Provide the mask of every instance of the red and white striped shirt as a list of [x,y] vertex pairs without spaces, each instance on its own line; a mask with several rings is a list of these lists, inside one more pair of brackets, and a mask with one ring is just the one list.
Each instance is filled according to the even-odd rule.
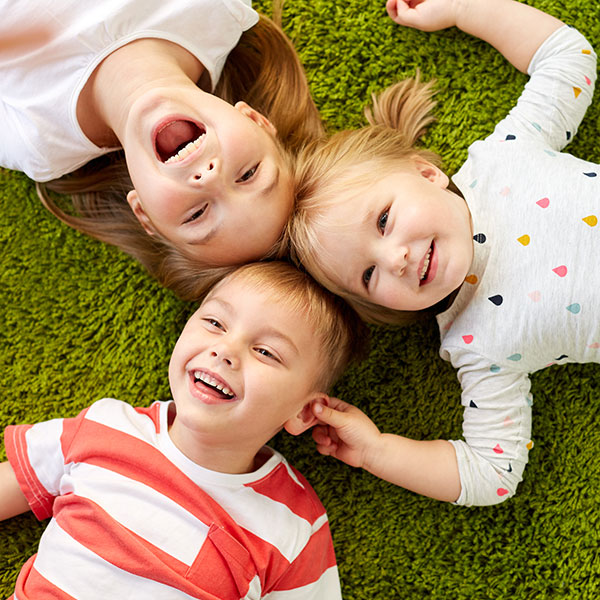
[[115,399],[102,399],[72,419],[57,419],[34,425],[8,426],[5,431],[5,448],[20,485],[38,519],[53,517],[40,542],[38,552],[25,564],[17,580],[15,599],[24,600],[44,598],[93,600],[116,596],[131,599],[214,599],[331,600],[342,599],[332,541],[325,510],[308,482],[277,452],[268,448],[271,456],[256,472],[234,475],[210,471],[190,461],[173,444],[167,431],[168,402],[155,402],[150,408],[136,408]]

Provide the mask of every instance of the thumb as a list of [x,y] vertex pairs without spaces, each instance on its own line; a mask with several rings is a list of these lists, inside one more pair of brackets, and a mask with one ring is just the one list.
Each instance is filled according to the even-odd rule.
[[336,402],[336,408],[315,403],[313,406],[313,412],[320,422],[335,428],[339,428],[345,425],[348,421],[348,416],[346,415],[344,410],[351,406],[339,400]]

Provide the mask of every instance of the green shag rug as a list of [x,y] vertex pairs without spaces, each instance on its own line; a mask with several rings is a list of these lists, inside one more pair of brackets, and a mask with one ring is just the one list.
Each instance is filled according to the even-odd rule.
[[[594,365],[572,365],[548,369],[533,376],[535,447],[516,497],[494,508],[462,508],[419,497],[315,452],[309,433],[297,439],[281,434],[272,442],[310,479],[329,511],[345,599],[349,600],[438,599],[595,599],[600,597],[600,432],[597,422],[600,411],[600,370]],[[0,374],[3,398],[0,404],[0,426],[73,415],[94,400],[108,395],[142,405],[169,397],[167,366],[172,346],[192,309],[156,284],[133,260],[62,225],[41,207],[32,184],[22,174],[0,170]],[[362,125],[361,110],[370,93],[420,69],[425,78],[438,78],[437,120],[424,141],[444,157],[446,170],[452,174],[466,157],[467,145],[489,132],[516,100],[527,79],[484,43],[453,29],[430,35],[397,26],[385,15],[384,0],[287,0],[283,23],[304,61],[316,102],[332,130]],[[407,329],[373,328],[372,353],[366,362],[347,373],[334,392],[365,410],[382,429],[422,439],[458,437],[461,431],[460,391],[452,367],[437,356],[438,336],[434,322]],[[10,596],[21,564],[34,552],[44,525],[28,514],[0,524],[0,597]],[[597,0],[532,0],[533,4],[578,28],[600,50],[600,11]],[[599,101],[590,110],[569,152],[600,163],[600,105]],[[264,0],[257,6],[269,15],[272,3]]]

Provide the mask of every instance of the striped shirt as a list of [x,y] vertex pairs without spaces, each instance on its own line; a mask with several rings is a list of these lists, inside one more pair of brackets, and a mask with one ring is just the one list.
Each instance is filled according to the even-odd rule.
[[102,399],[72,419],[57,419],[34,425],[8,426],[5,431],[5,445],[10,463],[35,515],[41,519],[53,516],[40,541],[38,552],[25,564],[17,580],[15,599],[24,600],[41,598],[103,600],[108,597],[167,599],[242,599],[268,598],[274,600],[319,599],[334,600],[342,597],[326,511],[308,482],[277,452],[269,448],[270,458],[258,470],[247,474],[229,474],[210,471],[190,461],[173,445],[167,430],[169,402],[156,402],[148,408],[136,408],[115,399]]

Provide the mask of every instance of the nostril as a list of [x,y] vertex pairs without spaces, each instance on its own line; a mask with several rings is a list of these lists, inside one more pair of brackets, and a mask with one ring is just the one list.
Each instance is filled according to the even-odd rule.
[[210,163],[209,163],[207,171],[208,169],[209,171],[214,169],[214,163],[212,162]]
[[194,176],[194,180],[196,180],[196,181],[201,179],[201,175],[197,174]]

